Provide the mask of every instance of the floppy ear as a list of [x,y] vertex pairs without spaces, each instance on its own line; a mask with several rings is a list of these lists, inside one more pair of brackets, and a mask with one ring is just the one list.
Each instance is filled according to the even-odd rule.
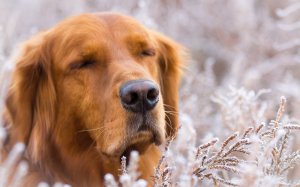
[[181,76],[182,68],[185,63],[186,59],[186,52],[184,48],[180,45],[168,38],[158,33],[155,33],[156,37],[158,41],[159,49],[160,76],[161,82],[161,86],[163,98],[164,106],[166,113],[166,134],[168,138],[176,136],[179,124],[178,115],[179,115],[178,111],[179,89],[179,85]]
[[[51,61],[48,48],[46,44],[44,35],[40,34],[24,44],[23,52],[17,59],[17,64],[12,77],[11,84],[6,101],[6,111],[9,120],[7,126],[9,134],[7,142],[9,147],[18,142],[23,142],[27,145],[33,143],[34,147],[38,147],[42,138],[47,138],[47,132],[51,128],[50,124],[54,118],[55,96],[55,90],[52,79],[50,63]],[[40,140],[31,140],[34,132],[34,137],[39,136]]]

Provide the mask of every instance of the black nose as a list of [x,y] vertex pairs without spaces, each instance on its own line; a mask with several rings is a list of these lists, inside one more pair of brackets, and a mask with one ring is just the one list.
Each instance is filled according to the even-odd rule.
[[121,86],[120,93],[121,102],[124,108],[133,112],[138,113],[144,113],[149,110],[153,109],[159,100],[159,90],[155,84],[151,81],[147,80],[133,80],[135,81],[130,81]]

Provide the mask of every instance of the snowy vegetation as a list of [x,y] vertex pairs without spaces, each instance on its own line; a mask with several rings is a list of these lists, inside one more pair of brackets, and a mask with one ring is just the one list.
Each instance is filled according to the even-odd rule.
[[[56,1],[20,0],[0,1],[0,97],[0,105],[3,106],[3,100],[11,72],[14,66],[11,60],[18,49],[18,44],[40,30],[46,29],[68,16],[84,12],[107,11],[123,12],[137,18],[140,22],[169,36],[184,45],[190,52],[191,59],[185,70],[185,75],[180,92],[180,111],[181,127],[177,138],[168,142],[162,149],[165,153],[155,171],[154,181],[156,187],[179,186],[191,187],[196,186],[300,186],[300,148],[300,49],[300,3],[295,0],[249,0],[245,1],[237,0],[174,0],[159,1],[141,0],[123,1],[119,0],[105,1],[88,0],[88,1],[75,0],[71,2],[67,0]],[[137,167],[138,153],[133,153],[127,168],[124,160],[120,181],[115,181],[111,175],[106,175],[106,185],[112,187],[121,185],[139,187],[146,186],[145,181],[138,179]],[[0,166],[0,187],[4,184],[6,171],[25,147],[19,143],[12,152],[9,160]],[[18,181],[26,172],[26,163],[21,163],[15,178],[15,186],[18,186]],[[0,141],[4,139],[5,134],[0,127]],[[48,186],[43,183],[39,186]]]

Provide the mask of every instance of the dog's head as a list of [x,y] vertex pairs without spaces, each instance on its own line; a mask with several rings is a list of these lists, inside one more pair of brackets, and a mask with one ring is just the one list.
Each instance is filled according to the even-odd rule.
[[[168,137],[174,136],[178,127],[178,90],[181,66],[184,60],[182,47],[176,43],[162,35],[146,28],[130,17],[111,13],[101,13],[99,14],[86,14],[71,18],[25,43],[24,50],[17,63],[7,101],[7,105],[9,117],[12,122],[10,128],[10,139],[14,141],[23,141],[30,145],[33,154],[39,154],[38,150],[43,148],[43,142],[52,138],[57,132],[70,139],[77,139],[78,143],[86,142],[93,143],[99,152],[109,155],[119,156],[128,150],[136,149],[142,152],[152,143],[159,145]],[[65,137],[55,137],[61,139]]]

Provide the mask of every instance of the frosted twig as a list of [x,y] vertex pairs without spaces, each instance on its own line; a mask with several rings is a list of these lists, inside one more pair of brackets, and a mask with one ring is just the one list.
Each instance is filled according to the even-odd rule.
[[214,139],[207,143],[200,145],[197,149],[196,156],[196,160],[198,159],[202,151],[204,151],[204,150],[209,148],[213,146],[217,143],[219,139],[217,138]]
[[298,29],[300,29],[300,22],[294,22],[296,23],[288,24],[278,23],[278,27],[282,30],[287,31],[292,31]]
[[283,114],[285,110],[286,99],[283,95],[280,100],[280,103],[279,108],[277,113],[275,123],[276,121],[275,126],[275,128],[278,128],[279,126],[279,121],[280,121]]
[[126,161],[126,157],[124,156],[122,156],[121,161],[121,168],[122,174],[127,174],[128,172],[126,166],[127,168],[126,164],[127,165]]
[[257,135],[264,126],[265,128],[265,123],[262,122],[255,131],[255,132]]
[[284,18],[300,9],[300,3],[294,3],[289,6],[283,9],[277,9],[276,12],[277,16]]
[[224,170],[229,171],[234,173],[238,173],[242,172],[234,167],[229,166],[225,165],[211,165],[213,166],[209,166],[209,169],[211,169]]
[[285,126],[284,124],[283,129],[292,130],[300,130],[300,125],[294,124],[288,124],[286,125]]
[[[238,148],[249,143],[249,139],[242,139],[240,140],[231,146],[228,151],[223,154],[222,157],[226,157],[227,156],[232,152],[238,150],[237,148]],[[244,150],[242,149],[239,150],[240,152]]]
[[239,186],[237,184],[233,183],[232,182],[221,178],[215,175],[212,175],[211,178],[216,181],[230,186]]
[[300,45],[300,39],[295,39],[291,40],[281,44],[274,44],[274,49],[276,49],[278,51],[282,51],[290,49],[296,47]]
[[253,130],[253,127],[249,127],[244,133],[242,137],[243,139],[247,137],[246,136]]
[[221,149],[218,153],[216,157],[218,157],[222,155],[223,151],[224,151],[226,146],[228,145],[230,141],[234,140],[238,135],[238,132],[235,133],[227,138],[222,145]]

